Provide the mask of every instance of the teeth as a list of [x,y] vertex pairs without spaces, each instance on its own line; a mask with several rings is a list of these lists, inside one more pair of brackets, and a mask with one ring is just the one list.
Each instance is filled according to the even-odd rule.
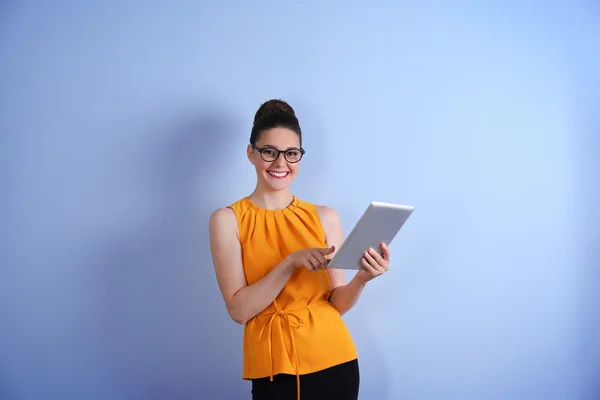
[[269,173],[270,174],[277,177],[283,177],[287,175],[287,172],[280,172],[268,171]]

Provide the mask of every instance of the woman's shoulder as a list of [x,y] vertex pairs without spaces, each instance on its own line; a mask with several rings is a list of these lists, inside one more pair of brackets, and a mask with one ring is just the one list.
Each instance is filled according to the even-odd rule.
[[295,197],[295,203],[301,207],[306,208],[311,208],[315,210],[322,221],[327,220],[335,220],[340,218],[336,210],[332,207],[326,205],[322,205],[303,200]]
[[223,224],[226,226],[235,226],[237,229],[237,219],[239,215],[243,212],[245,198],[242,198],[232,203],[218,208],[213,211],[210,216],[210,222],[211,226],[215,224]]
[[209,225],[211,229],[222,228],[237,227],[237,221],[235,211],[229,206],[225,207],[222,207],[215,210],[211,213],[209,220]]
[[316,205],[317,214],[318,214],[321,225],[324,232],[325,236],[330,243],[334,242],[337,243],[337,241],[343,240],[343,232],[340,218],[338,212],[332,207],[325,205]]
[[325,205],[319,205],[315,204],[314,206],[315,208],[322,226],[327,231],[331,229],[335,229],[336,227],[341,225],[340,217],[337,211],[333,207]]
[[249,205],[247,197],[243,197],[231,203],[221,207],[213,211],[212,215],[213,215],[217,218],[234,218],[240,214],[244,211],[249,208]]
[[335,209],[329,206],[325,205],[315,205],[315,207],[319,215],[322,220],[339,219],[339,215]]

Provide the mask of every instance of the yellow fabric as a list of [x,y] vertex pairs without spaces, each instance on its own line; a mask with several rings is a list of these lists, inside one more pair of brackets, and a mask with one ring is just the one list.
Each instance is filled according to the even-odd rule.
[[[243,344],[244,356],[243,379],[270,377],[281,373],[299,375],[316,372],[357,358],[356,348],[349,332],[338,311],[328,300],[331,290],[330,282],[326,271],[312,272],[303,267],[296,269],[278,296],[266,309],[245,324]],[[281,210],[266,210],[255,205],[247,197],[230,205],[237,217],[246,279],[249,286],[266,275],[286,257],[291,253],[305,248],[326,247],[325,236],[315,205],[295,198],[290,206]]]

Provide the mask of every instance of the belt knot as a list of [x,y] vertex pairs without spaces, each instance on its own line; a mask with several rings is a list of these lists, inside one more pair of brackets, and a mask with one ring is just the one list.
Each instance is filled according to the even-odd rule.
[[[260,341],[268,341],[268,347],[271,366],[270,380],[273,381],[273,369],[272,346],[272,342],[271,338],[272,332],[272,326],[273,320],[277,317],[281,318],[287,321],[287,324],[291,340],[292,353],[294,354],[294,361],[293,363],[296,374],[297,386],[297,395],[299,400],[300,398],[299,361],[295,342],[293,330],[304,327],[304,321],[293,311],[288,311],[282,310],[277,307],[275,312],[271,313],[270,317],[261,330],[260,335]],[[262,314],[266,316],[270,314]]]

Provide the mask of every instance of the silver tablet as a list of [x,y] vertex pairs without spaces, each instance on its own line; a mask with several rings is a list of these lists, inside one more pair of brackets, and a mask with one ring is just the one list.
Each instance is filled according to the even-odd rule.
[[335,254],[333,258],[329,263],[328,268],[340,269],[359,270],[364,269],[361,263],[361,259],[369,247],[381,252],[380,242],[389,245],[403,226],[414,210],[413,206],[376,202],[372,202],[367,208],[350,233]]

